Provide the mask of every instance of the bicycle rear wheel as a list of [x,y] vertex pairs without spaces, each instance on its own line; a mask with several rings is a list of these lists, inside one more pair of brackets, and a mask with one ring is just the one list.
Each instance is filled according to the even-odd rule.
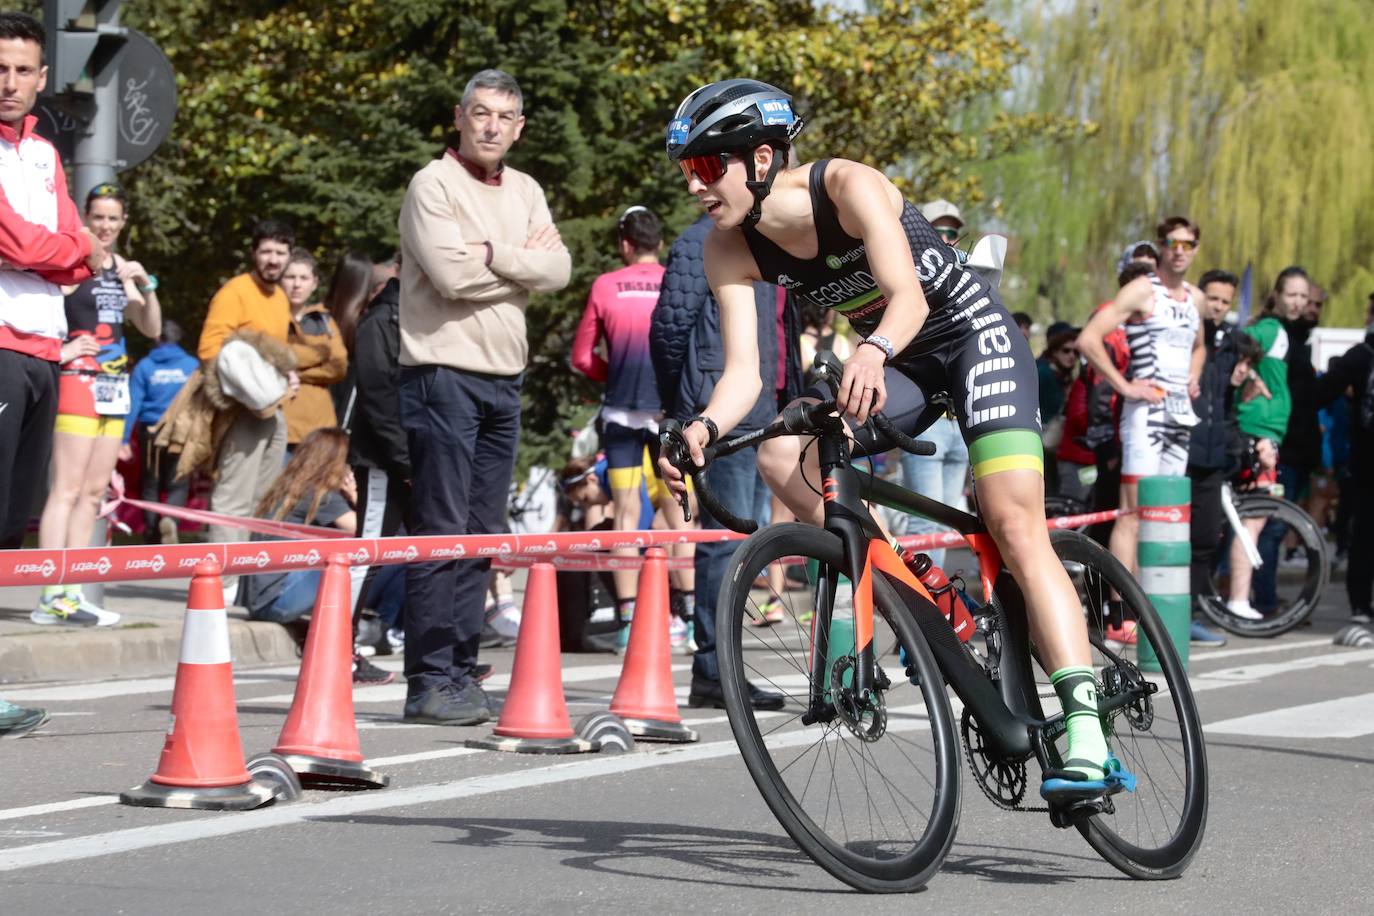
[[[1052,532],[1052,545],[1074,581],[1088,624],[1093,666],[1099,673],[1099,703],[1107,706],[1133,683],[1152,683],[1158,691],[1103,714],[1103,727],[1114,754],[1137,779],[1136,790],[1110,796],[1111,809],[1078,823],[1078,829],[1100,855],[1119,870],[1136,878],[1159,879],[1181,875],[1202,842],[1208,807],[1208,773],[1202,728],[1188,679],[1161,620],[1133,576],[1106,550],[1080,533]],[[1107,623],[1107,601],[1114,592],[1119,593],[1129,616],[1157,650],[1161,673],[1143,672],[1137,665],[1136,647],[1112,648],[1102,637]],[[1053,689],[1040,691],[1053,704]],[[1055,753],[1063,753],[1063,737]]]
[[[791,837],[816,863],[847,884],[868,892],[902,892],[920,889],[939,867],[953,842],[959,815],[958,748],[949,701],[936,662],[896,594],[879,575],[875,576],[875,646],[902,645],[919,685],[914,686],[895,657],[880,658],[877,695],[882,709],[855,728],[839,716],[809,725],[802,718],[809,705],[816,585],[842,567],[844,555],[839,537],[815,526],[793,523],[768,527],[752,535],[737,551],[722,587],[717,616],[717,648],[728,717],[748,770],[768,806]],[[855,661],[852,631],[833,623],[827,662],[830,696],[842,689]],[[753,588],[756,578],[776,561],[801,560],[813,570],[805,586],[778,591]],[[749,679],[784,693],[788,705],[780,713],[754,711],[747,696]],[[783,611],[781,622],[760,627],[766,607]]]
[[1265,494],[1243,494],[1237,500],[1237,513],[1242,519],[1265,518],[1267,524],[1257,540],[1262,544],[1278,544],[1289,532],[1297,538],[1297,545],[1292,558],[1282,557],[1282,550],[1267,551],[1266,563],[1278,562],[1277,568],[1254,569],[1250,597],[1251,605],[1265,613],[1264,619],[1250,620],[1232,615],[1226,604],[1229,593],[1229,551],[1234,535],[1227,525],[1227,534],[1218,550],[1217,561],[1206,592],[1198,596],[1199,607],[1211,622],[1236,635],[1255,637],[1273,637],[1292,629],[1314,612],[1329,582],[1330,566],[1326,542],[1314,520],[1297,505],[1285,499]]

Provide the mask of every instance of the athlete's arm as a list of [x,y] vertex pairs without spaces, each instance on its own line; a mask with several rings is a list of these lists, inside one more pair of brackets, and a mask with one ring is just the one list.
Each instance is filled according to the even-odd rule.
[[[1205,341],[1205,323],[1200,319],[1191,356],[1189,380],[1189,397],[1195,399],[1201,396],[1201,379],[1206,358]],[[1199,289],[1192,285],[1185,283],[1185,287],[1196,303],[1203,302],[1205,298]]]
[[[759,279],[758,270],[739,230],[717,231],[707,235],[704,247],[706,276],[719,306],[721,338],[724,350],[724,368],[708,403],[700,413],[714,422],[722,438],[747,415],[757,401],[763,386],[759,367],[758,318],[753,282]],[[704,423],[692,422],[683,431],[694,465],[703,466],[702,448],[709,444],[710,434]],[[660,459],[661,472],[676,498],[687,492],[682,476],[664,457]]]
[[1092,367],[1124,398],[1159,403],[1163,400],[1163,393],[1152,384],[1143,380],[1126,380],[1105,350],[1104,337],[1117,327],[1134,317],[1147,315],[1153,299],[1153,287],[1147,277],[1140,277],[1123,286],[1115,299],[1097,311],[1081,331],[1078,338],[1079,350]]
[[[880,172],[859,163],[835,159],[824,177],[844,232],[863,240],[870,267],[887,304],[874,334],[887,338],[898,353],[917,337],[930,312],[915,270],[912,253],[899,219],[903,205],[900,193]],[[878,346],[858,346],[846,362],[837,401],[859,423],[865,422],[871,411],[881,410],[887,400],[882,369],[887,356]]]
[[599,283],[594,283],[573,340],[571,352],[571,361],[573,368],[594,381],[604,382],[608,379],[609,365],[595,351],[596,344],[604,332],[596,297]]

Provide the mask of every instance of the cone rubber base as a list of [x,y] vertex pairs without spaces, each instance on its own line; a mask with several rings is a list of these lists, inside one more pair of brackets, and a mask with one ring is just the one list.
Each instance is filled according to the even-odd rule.
[[589,740],[577,737],[556,739],[522,738],[504,737],[493,734],[484,739],[470,739],[465,742],[466,747],[512,753],[560,755],[597,752],[602,744],[599,740]]
[[390,783],[390,777],[361,763],[321,757],[285,753],[280,755],[297,775],[302,785],[307,788],[357,790],[386,788]]
[[212,810],[251,810],[273,802],[281,792],[281,785],[272,781],[255,779],[241,785],[211,788],[179,787],[148,782],[120,793],[120,803],[135,806]]
[[663,720],[623,717],[624,724],[635,738],[647,740],[674,743],[693,743],[699,741],[699,733],[680,722],[671,722]]

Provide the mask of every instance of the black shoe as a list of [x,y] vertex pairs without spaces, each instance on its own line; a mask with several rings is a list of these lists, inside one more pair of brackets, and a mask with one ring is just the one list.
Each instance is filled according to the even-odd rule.
[[394,673],[383,669],[373,664],[367,658],[355,653],[353,661],[353,667],[352,680],[355,685],[365,686],[380,685],[390,683],[395,679]]
[[407,700],[403,717],[404,721],[427,724],[458,726],[476,725],[487,721],[493,716],[486,694],[476,683],[471,683],[460,690],[450,685],[442,685]]
[[586,633],[578,646],[570,651],[582,653],[604,653],[615,654],[617,650],[615,634],[598,634]]
[[[707,679],[693,675],[688,700],[689,707],[694,708],[710,707],[724,710],[725,704],[722,686],[719,681]],[[784,705],[784,698],[781,694],[760,688],[748,681],[748,690],[752,707],[758,710],[781,710]]]

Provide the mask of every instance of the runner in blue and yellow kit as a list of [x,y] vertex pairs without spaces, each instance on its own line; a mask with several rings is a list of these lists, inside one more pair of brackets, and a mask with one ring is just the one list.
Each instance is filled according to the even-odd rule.
[[[981,514],[1026,595],[1033,637],[1066,713],[1069,747],[1063,769],[1045,773],[1041,794],[1055,801],[1107,791],[1109,752],[1100,724],[1086,624],[1075,589],[1051,547],[1044,516],[1043,452],[1037,408],[1037,375],[1029,346],[991,287],[967,269],[922,216],[881,173],[860,163],[836,159],[786,168],[791,142],[802,127],[787,93],[759,81],[738,79],[706,85],[684,99],[668,129],[667,152],[716,226],[705,244],[706,273],[720,307],[725,369],[705,410],[683,430],[695,462],[701,464],[701,450],[733,427],[753,404],[760,390],[752,283],[758,279],[784,286],[799,299],[843,312],[863,341],[845,364],[837,401],[855,424],[856,456],[891,447],[863,423],[877,409],[913,435],[946,409],[933,396],[946,392],[969,449]],[[760,447],[759,471],[799,518],[819,524],[823,517],[814,449],[803,460],[801,440],[783,436]],[[683,490],[682,476],[665,461],[660,466],[675,492]]]

